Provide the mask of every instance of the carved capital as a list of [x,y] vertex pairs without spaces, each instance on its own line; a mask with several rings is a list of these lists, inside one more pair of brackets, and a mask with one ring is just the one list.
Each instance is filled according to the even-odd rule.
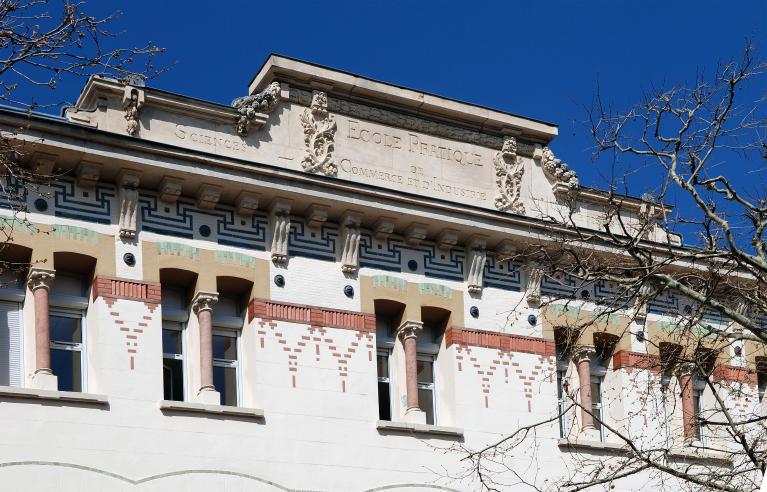
[[419,321],[411,320],[405,320],[402,324],[397,330],[397,337],[403,341],[410,338],[417,338],[418,334],[423,328],[423,323]]
[[278,105],[281,95],[281,86],[279,82],[273,82],[258,94],[237,98],[232,102],[232,106],[238,111],[239,115],[236,124],[236,130],[239,135],[243,137],[247,135],[249,128],[253,122],[259,120],[258,115],[271,113]]
[[594,346],[588,345],[581,345],[573,348],[571,352],[571,357],[573,361],[577,364],[584,361],[591,361],[594,357],[596,353]]
[[521,214],[525,213],[525,209],[520,198],[521,186],[521,182],[524,171],[523,161],[517,156],[517,140],[513,137],[509,137],[504,140],[502,149],[496,153],[493,160],[494,164],[496,179],[496,194],[494,204],[498,210]]
[[674,373],[677,378],[681,378],[690,377],[695,373],[697,369],[697,365],[692,362],[680,362],[674,366]]
[[199,291],[194,297],[192,301],[192,306],[193,310],[196,314],[202,311],[212,311],[214,307],[218,301],[218,293],[214,292],[209,292]]
[[32,267],[29,271],[27,281],[28,288],[32,291],[42,288],[48,290],[52,287],[53,282],[55,278],[55,270],[36,267]]
[[337,127],[335,117],[329,114],[328,110],[327,93],[320,91],[314,91],[311,104],[299,117],[302,126],[304,130],[304,157],[302,161],[302,166],[305,171],[312,173],[317,173],[334,177],[337,173],[337,166],[333,160],[334,140]]

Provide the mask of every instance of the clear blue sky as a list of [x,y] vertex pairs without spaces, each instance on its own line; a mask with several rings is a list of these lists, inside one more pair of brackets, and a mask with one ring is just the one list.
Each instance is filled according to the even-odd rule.
[[[584,121],[583,104],[588,104],[599,84],[603,97],[621,107],[633,102],[653,83],[681,83],[694,77],[697,71],[739,54],[747,37],[767,53],[767,1],[599,1],[585,2],[563,1],[494,1],[305,1],[125,1],[88,0],[89,8],[96,12],[124,11],[115,26],[125,30],[118,44],[140,44],[148,39],[168,49],[163,61],[173,69],[148,85],[226,104],[245,93],[249,81],[271,51],[382,80],[559,124],[561,133],[552,146],[556,153],[578,171],[584,184],[603,187],[610,172],[608,166],[591,162],[592,145]],[[61,85],[55,100],[73,102],[83,81],[71,81]],[[49,97],[37,90],[36,97],[44,101]]]

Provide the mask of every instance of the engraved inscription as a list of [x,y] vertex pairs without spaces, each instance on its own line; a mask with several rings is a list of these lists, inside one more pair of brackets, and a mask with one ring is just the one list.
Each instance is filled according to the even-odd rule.
[[188,141],[212,147],[214,152],[229,151],[240,151],[244,152],[248,149],[248,145],[240,139],[222,137],[195,129],[191,129],[183,125],[177,124],[174,133],[175,137],[181,140]]

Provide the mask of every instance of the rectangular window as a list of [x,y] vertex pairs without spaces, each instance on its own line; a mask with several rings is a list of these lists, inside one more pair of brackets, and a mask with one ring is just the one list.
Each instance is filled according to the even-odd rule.
[[164,400],[184,401],[184,370],[183,327],[182,323],[164,320],[162,331]]
[[83,331],[83,315],[82,311],[50,308],[50,331],[51,369],[58,379],[58,390],[81,392],[83,388],[84,373],[83,368],[83,346],[84,342]]
[[592,376],[591,381],[592,410],[594,427],[600,434],[600,439],[604,441],[604,428],[601,423],[604,419],[603,414],[602,383],[604,379],[600,376]]
[[378,394],[379,412],[379,420],[391,420],[391,393],[390,362],[390,352],[387,350],[378,350],[377,355]]
[[558,403],[559,425],[560,437],[566,437],[568,430],[568,420],[565,411],[567,407],[566,394],[564,387],[566,379],[566,371],[562,370],[557,370],[557,381]]
[[419,405],[421,410],[426,414],[426,424],[435,425],[435,393],[434,372],[433,368],[434,364],[434,357],[429,355],[419,355],[417,359],[417,377]]
[[21,307],[19,303],[15,302],[0,301],[0,385],[5,386],[22,386],[22,363],[21,356],[22,352],[21,341],[22,326],[21,319]]
[[212,338],[213,356],[213,380],[215,388],[220,394],[222,405],[237,406],[239,401],[238,394],[239,387],[238,382],[239,363],[238,362],[238,336],[236,331],[230,330],[214,330]]

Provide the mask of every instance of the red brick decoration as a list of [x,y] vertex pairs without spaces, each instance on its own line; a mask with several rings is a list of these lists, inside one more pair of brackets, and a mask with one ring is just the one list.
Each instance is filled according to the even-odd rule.
[[[446,346],[456,345],[456,356],[459,373],[463,371],[464,360],[472,367],[481,379],[481,385],[484,396],[485,407],[489,408],[489,399],[493,380],[499,369],[503,369],[504,384],[508,384],[511,369],[523,385],[523,391],[527,402],[528,412],[532,412],[533,385],[535,381],[540,379],[553,370],[555,350],[554,342],[532,337],[462,328],[453,326],[448,328],[445,334]],[[483,347],[497,350],[497,354],[489,364],[482,363],[473,354],[472,347]],[[538,362],[534,364],[532,370],[525,372],[519,362],[515,361],[515,353],[522,353],[538,355]]]
[[613,354],[613,370],[623,369],[629,374],[634,370],[648,370],[655,375],[659,374],[661,369],[661,361],[659,356],[643,353],[622,350]]
[[[274,338],[288,356],[288,370],[291,377],[292,387],[296,387],[299,357],[307,349],[309,344],[314,344],[313,354],[316,362],[320,362],[324,351],[333,359],[339,376],[341,391],[346,393],[348,372],[348,364],[354,354],[362,348],[367,349],[369,362],[373,361],[375,323],[374,315],[278,302],[259,299],[254,299],[248,304],[248,322],[257,319],[257,333],[260,338],[260,347],[265,348],[267,336]],[[277,320],[306,325],[306,333],[301,335],[293,347],[281,329],[277,329]],[[356,341],[349,342],[348,346],[343,346],[329,333],[327,328],[337,328],[355,331]]]
[[[126,336],[126,347],[129,358],[129,366],[131,370],[135,370],[135,357],[137,353],[139,336],[143,334],[149,323],[153,318],[154,313],[161,300],[161,288],[160,283],[101,276],[97,276],[94,280],[93,287],[93,299],[102,298],[109,309],[109,314],[114,318],[114,322]],[[127,326],[127,323],[116,306],[117,299],[142,302],[149,312],[148,316],[143,314],[141,321],[136,322],[135,326]],[[135,306],[130,306],[131,310],[135,311]]]
[[726,381],[734,383],[743,383],[753,386],[757,386],[757,373],[744,367],[729,365],[720,365],[713,370],[713,378],[714,382]]

